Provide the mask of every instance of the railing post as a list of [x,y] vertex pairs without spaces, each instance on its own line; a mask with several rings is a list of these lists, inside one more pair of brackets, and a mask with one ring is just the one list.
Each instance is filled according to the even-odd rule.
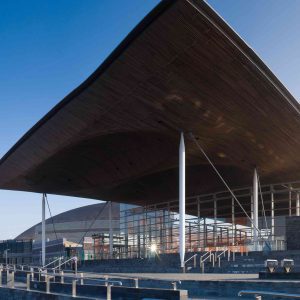
[[59,261],[58,259],[59,264],[58,267],[60,273],[61,270],[61,259],[63,258],[59,257]]
[[2,268],[0,268],[0,287],[2,287]]
[[228,248],[228,261],[230,261],[230,250]]
[[194,258],[194,268],[196,268],[196,261],[197,255],[195,255]]
[[34,272],[32,267],[30,268],[31,276],[31,281],[34,281]]
[[138,278],[134,278],[135,286],[135,288],[138,288],[139,287],[139,283]]
[[64,282],[64,271],[61,271],[60,273],[61,279],[60,277],[61,280],[60,281],[62,285]]
[[53,272],[53,282],[57,281],[55,280],[56,276],[55,278],[56,271],[54,267]]
[[49,275],[45,275],[46,289],[46,293],[49,294],[50,292],[50,280]]
[[77,266],[78,261],[77,263],[77,258],[76,256],[75,263],[75,274],[77,274],[77,270],[78,264]]
[[107,283],[107,300],[111,300],[112,299],[111,296],[111,284],[109,283]]
[[202,262],[202,273],[204,273],[204,262]]
[[29,273],[27,273],[26,280],[26,288],[28,292],[30,289],[30,284],[31,274]]
[[213,267],[215,267],[215,256],[216,255],[212,254],[213,258],[212,263],[213,263]]
[[233,254],[233,261],[235,261],[235,249],[232,254]]
[[177,290],[177,282],[175,280],[173,283],[172,281],[173,289],[173,290]]
[[221,267],[221,263],[220,256],[218,258],[218,267],[220,268]]
[[83,273],[80,273],[80,285],[84,285]]
[[72,297],[76,297],[77,292],[76,291],[76,284],[77,280],[75,278],[72,282]]
[[15,282],[15,271],[12,271],[11,274],[11,288],[14,288]]

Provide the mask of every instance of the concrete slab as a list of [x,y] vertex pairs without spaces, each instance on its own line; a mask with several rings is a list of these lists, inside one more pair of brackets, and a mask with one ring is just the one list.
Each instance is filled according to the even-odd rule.
[[136,274],[128,273],[109,273],[105,274],[89,273],[85,273],[83,275],[98,278],[104,278],[106,274],[111,277],[120,278],[122,277],[127,278],[132,278],[136,277],[145,279],[158,280],[172,280],[176,281],[178,280],[182,281],[186,280],[205,281],[215,281],[236,280],[241,281],[258,280],[259,278],[258,274],[216,274],[218,273],[208,274],[186,273],[185,274],[181,273],[134,273]]

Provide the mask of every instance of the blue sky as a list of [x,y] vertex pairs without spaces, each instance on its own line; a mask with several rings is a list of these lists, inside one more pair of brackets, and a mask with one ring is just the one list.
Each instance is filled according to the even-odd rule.
[[[15,142],[58,102],[91,74],[128,33],[159,1],[123,0],[94,0],[84,1],[80,0],[44,1],[36,0],[20,1],[0,0],[0,156],[4,155]],[[296,0],[238,0],[209,0],[208,2],[240,35],[257,53],[287,87],[297,99],[300,99],[299,71],[300,67],[300,1]],[[41,196],[37,194],[7,191],[0,191],[0,205],[1,209],[0,226],[0,239],[12,238],[22,231],[40,221],[41,211]],[[76,207],[96,202],[91,200],[49,195],[48,198],[54,214]]]

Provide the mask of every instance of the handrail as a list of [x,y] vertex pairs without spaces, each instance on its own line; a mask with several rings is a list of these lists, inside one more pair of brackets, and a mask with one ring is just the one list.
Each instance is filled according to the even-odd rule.
[[217,256],[217,260],[220,256],[224,255],[225,257],[225,253],[230,249],[226,249],[224,250],[218,255]]
[[201,256],[200,257],[200,267],[203,260],[204,256],[205,257],[208,253],[210,257],[211,251],[212,250],[208,251]]
[[71,261],[75,261],[77,265],[77,259],[76,261],[74,257],[70,258],[70,259],[63,262],[57,266],[51,269],[54,271],[56,269],[61,267],[61,266],[66,264]]
[[[123,284],[121,280],[117,280],[118,278],[123,279],[134,279],[134,287],[137,288],[139,287],[138,280],[146,277],[131,277],[124,275],[111,275],[88,272],[88,274],[95,274],[99,275],[104,276],[104,279],[101,279],[89,276],[84,277],[82,272],[79,277],[78,274],[66,274],[62,271],[54,275],[48,273],[44,273],[46,284],[46,289],[50,290],[50,279],[56,277],[61,278],[61,283],[64,283],[64,278],[68,278],[72,279],[72,292],[73,296],[76,296],[76,282],[80,281],[80,285],[83,285],[83,280],[86,280],[104,283],[107,288],[114,284],[118,284],[118,285],[122,286]],[[40,275],[42,273],[39,271],[35,271],[32,269],[30,270],[16,270],[20,273],[24,273],[27,275],[26,284],[26,289],[30,291],[30,282],[34,280],[34,274]],[[181,280],[162,279],[152,278],[155,280],[170,282],[173,290],[177,290],[177,284],[181,284]],[[13,279],[14,281],[15,272],[12,270],[6,267],[0,269],[0,273],[5,270],[9,271],[11,270],[13,275]],[[75,288],[75,294],[73,292]]]
[[49,263],[48,264],[41,267],[43,269],[53,264],[58,261],[60,261],[65,257],[61,256],[63,257],[60,257]]
[[259,291],[251,290],[240,290],[238,294],[239,297],[245,295],[263,296],[270,296],[282,298],[300,299],[300,294],[294,294],[275,292]]
[[220,269],[221,265],[221,256],[223,255],[225,257],[227,251],[228,253],[228,261],[230,261],[230,249],[228,248],[224,250],[218,255],[217,255],[216,259],[218,260],[218,266]]
[[[101,280],[104,281],[108,280],[108,278],[114,278],[127,279],[134,280],[138,279],[140,280],[145,279],[149,279],[161,281],[181,284],[180,280],[167,279],[161,278],[160,279],[152,277],[146,276],[132,276],[117,274],[111,275],[113,274],[99,273],[85,271],[84,274],[86,274],[91,276],[87,277],[89,276],[83,278],[78,276],[78,275],[79,274],[83,274],[83,272],[80,272],[77,274],[73,274],[73,270],[64,270],[64,271],[63,275],[58,273],[52,276],[62,277],[66,277],[80,279],[99,280],[101,279],[97,279],[94,277],[90,277],[93,275],[101,276],[107,279]],[[17,268],[16,272],[22,273],[33,274],[38,274],[38,275],[42,272],[38,271],[34,271],[34,269],[40,270],[40,267],[35,266],[31,266],[32,269],[33,270],[18,270]],[[13,265],[6,267],[6,265],[2,263],[2,270],[5,270],[14,271]],[[53,271],[53,268],[48,268],[43,271]],[[49,273],[43,273],[46,275],[52,275]],[[0,271],[1,269],[1,263],[0,265]],[[30,267],[30,265],[25,265],[29,267]],[[70,273],[65,273],[68,272]]]
[[214,259],[215,255],[212,253],[211,252],[209,256],[207,256],[204,260],[203,259],[201,263],[203,264],[207,259],[211,259],[211,255],[213,257],[213,261],[212,259],[214,265]]
[[197,256],[198,254],[197,253],[195,254],[186,260],[184,263],[185,264],[193,258]]
[[195,268],[196,268],[197,262],[196,263],[196,258],[198,254],[197,253],[193,255],[184,262],[184,269],[186,264],[186,263],[192,259],[194,258],[194,265],[193,263],[194,267]]
[[[88,279],[88,280],[92,281],[107,282],[117,283],[119,282],[122,286],[122,282],[117,280],[111,280],[107,278],[105,279],[101,279],[93,277],[85,277],[82,279]],[[56,277],[63,277],[80,279],[83,277],[80,277],[76,274],[69,273],[71,274],[64,274],[66,273],[61,274],[57,273],[59,274],[55,274]],[[19,273],[31,274],[35,274],[39,275],[40,273],[41,272],[26,270],[18,270]],[[8,271],[13,270],[8,268],[4,268],[2,269],[0,269],[0,271],[3,270],[2,271],[6,270]],[[45,273],[46,276],[50,276],[54,277],[54,275],[53,275]]]
[[[213,267],[215,266],[215,254],[210,251],[209,255],[204,259],[200,261],[200,268],[202,269],[202,273],[204,273],[204,265],[205,267],[204,262],[209,259],[210,259],[211,262],[212,261]],[[213,259],[211,260],[211,258],[212,256]]]

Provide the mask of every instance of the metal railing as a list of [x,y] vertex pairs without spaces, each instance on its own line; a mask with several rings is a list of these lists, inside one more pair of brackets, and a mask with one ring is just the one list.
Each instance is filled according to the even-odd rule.
[[[139,280],[148,279],[143,277],[131,277],[124,275],[117,275],[97,274],[88,272],[82,273],[74,274],[72,270],[67,270],[65,274],[63,270],[58,273],[48,273],[48,271],[53,271],[53,268],[43,270],[43,274],[44,280],[41,280],[41,267],[32,267],[28,270],[21,269],[23,268],[18,269],[15,265],[0,265],[0,288],[2,285],[3,272],[6,271],[6,285],[11,288],[15,288],[15,279],[16,273],[20,273],[25,275],[26,281],[26,290],[29,291],[31,290],[31,282],[45,282],[45,293],[51,293],[51,281],[58,283],[65,284],[65,279],[69,279],[71,281],[72,289],[72,296],[76,298],[77,292],[77,285],[84,285],[84,281],[95,282],[100,284],[106,286],[107,294],[107,300],[111,300],[111,290],[112,286],[116,285],[123,286],[123,282],[120,280],[133,280],[133,285],[135,288],[139,288]],[[180,280],[157,279],[153,278],[155,280],[166,282],[170,282],[172,290],[177,290],[177,285],[182,283]],[[92,275],[103,276],[103,278],[96,278]],[[61,280],[55,281],[57,277]],[[71,273],[66,273],[69,271]]]
[[[212,266],[215,267],[215,254],[210,251],[208,252],[202,256],[201,255],[200,262],[200,267],[202,271],[203,274],[205,270],[205,263],[208,259],[210,263],[211,262],[212,262]],[[208,256],[205,257],[205,255],[207,255],[208,253]]]
[[226,248],[228,249],[223,250],[219,255],[216,255],[216,259],[218,262],[218,266],[220,269],[221,265],[221,257],[223,257],[221,256],[226,257],[226,251],[228,254],[228,261],[230,261],[230,249]]
[[60,257],[56,259],[45,265],[40,268],[45,269],[49,266],[56,263],[57,261],[58,263],[58,267],[60,267],[61,263],[61,262],[64,258],[65,257]]
[[262,298],[262,296],[271,296],[277,298],[281,298],[296,299],[300,299],[300,294],[281,293],[277,292],[258,291],[252,290],[241,290],[238,294],[238,296],[249,295],[253,295],[255,300],[261,300]]
[[51,269],[54,271],[57,269],[59,269],[60,271],[61,266],[65,265],[70,262],[74,262],[75,264],[75,266],[74,273],[77,274],[77,264],[78,262],[77,257],[73,257],[61,263],[57,266]]
[[197,264],[197,260],[196,262],[197,256],[198,254],[197,253],[193,255],[184,262],[184,271],[186,268],[186,262],[187,264],[190,260],[194,259],[193,263],[193,267],[196,268]]

